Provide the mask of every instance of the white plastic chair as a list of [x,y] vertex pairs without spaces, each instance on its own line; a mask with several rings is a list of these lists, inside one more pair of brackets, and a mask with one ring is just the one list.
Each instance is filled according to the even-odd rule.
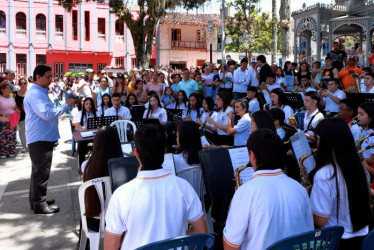
[[123,143],[128,141],[127,138],[127,128],[129,124],[131,125],[133,129],[133,133],[135,134],[136,130],[136,125],[132,121],[126,120],[118,120],[111,123],[110,126],[114,127],[115,126],[119,135],[120,139],[120,142]]
[[205,212],[205,205],[204,198],[205,190],[203,181],[202,176],[202,171],[200,166],[196,166],[187,168],[181,170],[176,173],[177,176],[184,179],[189,182],[196,192],[197,193],[202,204],[205,219],[207,223],[209,233],[214,233],[213,226],[213,224],[211,216],[211,209],[207,212]]
[[[102,177],[100,178],[93,179],[84,183],[80,186],[78,191],[80,210],[82,223],[80,245],[79,249],[84,250],[86,247],[87,239],[90,239],[90,250],[99,250],[100,239],[104,238],[105,234],[105,213],[112,193],[111,188],[110,181],[110,177]],[[101,214],[95,219],[100,219],[100,225],[99,232],[95,232],[88,230],[86,218],[85,214],[86,210],[85,203],[85,193],[87,188],[92,187],[90,186],[95,186],[100,202]],[[104,192],[102,183],[105,185],[105,200],[104,197]]]

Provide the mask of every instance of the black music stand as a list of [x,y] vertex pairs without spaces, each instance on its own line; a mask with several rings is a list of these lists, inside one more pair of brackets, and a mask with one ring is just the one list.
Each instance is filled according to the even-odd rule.
[[258,92],[256,95],[256,97],[259,103],[260,109],[261,110],[263,110],[264,105],[267,103],[263,93],[262,92]]
[[138,170],[139,166],[139,163],[135,156],[131,156],[131,157],[109,159],[108,164],[109,173],[112,191],[113,192],[119,187],[135,178],[137,175]]
[[131,121],[134,122],[137,128],[141,127],[147,124],[149,124],[160,125],[160,121],[157,119],[152,118],[148,118],[136,119],[132,118]]
[[300,93],[288,93],[286,92],[284,93],[286,97],[287,103],[293,110],[297,110],[303,107],[304,106],[304,102]]
[[354,101],[354,102],[357,106],[361,104],[361,103],[368,102],[373,102],[374,100],[374,94],[372,93],[346,93],[346,98]]
[[143,105],[133,105],[130,110],[132,118],[139,119],[141,119],[143,117],[145,110],[145,106]]
[[176,116],[178,117],[182,117],[183,113],[183,109],[165,109],[167,113],[168,121],[170,122],[174,122],[174,117]]
[[118,116],[102,116],[104,117],[88,118],[87,123],[87,129],[89,130],[96,129],[99,127],[106,125],[108,126],[113,122],[117,120],[118,120]]

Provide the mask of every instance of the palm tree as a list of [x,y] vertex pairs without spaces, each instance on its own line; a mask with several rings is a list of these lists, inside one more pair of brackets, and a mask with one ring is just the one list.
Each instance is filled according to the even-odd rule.
[[280,21],[280,22],[281,44],[282,64],[284,64],[291,51],[290,46],[290,15],[291,17],[290,4],[291,0],[281,0],[280,11],[279,9]]

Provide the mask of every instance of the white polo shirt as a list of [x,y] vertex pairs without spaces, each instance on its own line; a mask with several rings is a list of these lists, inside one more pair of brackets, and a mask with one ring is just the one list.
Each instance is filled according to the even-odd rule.
[[257,98],[253,98],[255,99],[250,100],[248,106],[249,106],[248,110],[252,116],[256,111],[260,110],[260,106],[258,101]]
[[314,114],[315,116],[310,125],[313,129],[315,129],[317,125],[324,117],[322,113],[320,112],[319,111],[317,107],[312,113],[308,114],[308,110],[305,114],[304,121],[304,132],[305,130],[307,134],[314,136],[314,131],[308,130],[308,125],[312,118],[313,118]]
[[[367,147],[369,145],[374,143],[374,136],[368,137],[370,138],[365,139],[361,145],[361,149],[363,149]],[[363,152],[363,158],[365,158],[366,159],[371,157],[371,154],[374,154],[374,148],[370,149],[369,149]],[[367,136],[373,132],[373,129],[370,129],[363,132],[362,137],[363,137]]]
[[[233,114],[233,110],[232,108],[228,106],[225,111],[221,110],[218,112],[217,117],[217,123],[223,125],[223,126],[227,126],[228,120],[228,115],[231,111]],[[217,129],[217,134],[220,135],[227,135],[227,133],[223,131],[218,128]]]
[[125,119],[130,120],[132,118],[130,110],[126,107],[122,106],[120,106],[120,108],[117,113],[117,111],[114,106],[105,111],[105,116],[114,116],[118,115],[124,118]]
[[[190,117],[192,121],[196,121],[197,116],[198,114],[197,110],[190,109],[189,114]],[[186,107],[183,112],[182,114],[182,118],[187,118],[188,114],[188,107]],[[205,109],[201,108],[199,110],[199,116],[201,116],[204,110]]]
[[234,146],[242,146],[247,144],[247,141],[249,136],[251,132],[251,119],[248,113],[247,113],[238,121],[237,125],[235,125],[233,129],[237,132],[234,136]]
[[365,85],[363,85],[363,88],[361,85],[361,93],[374,93],[374,87],[373,87],[369,90],[367,90]]
[[[330,97],[325,97],[323,98],[326,103],[325,106],[325,111],[336,112],[336,114],[339,110],[339,104],[334,102]],[[331,93],[333,96],[341,100],[346,98],[346,96],[345,92],[339,89],[334,93]]]
[[[149,112],[149,114],[148,118],[153,118],[157,119],[161,122],[167,122],[167,114],[165,109],[160,107],[155,111],[157,112]],[[146,109],[143,115],[143,118],[147,118],[148,109]]]
[[[262,90],[262,91],[264,95],[264,97],[266,101],[266,103],[270,104],[272,103],[271,98],[271,97],[267,91],[266,90]],[[274,89],[278,88],[283,89],[277,84],[275,83],[271,85],[267,85],[268,88],[270,92]]]
[[163,169],[149,171],[140,171],[135,179],[119,187],[113,194],[110,200],[106,214],[106,232],[120,236],[125,233],[121,248],[123,250],[134,249],[149,243],[179,236],[184,236],[186,233],[185,222],[193,222],[198,220],[203,214],[201,202],[192,186],[186,181],[169,173]]
[[[201,115],[200,119],[203,124],[205,123],[207,117],[210,117],[213,121],[217,122],[217,117],[218,113],[215,111],[208,111],[210,112],[203,111],[202,115]],[[206,122],[205,127],[211,126],[210,127],[214,125],[210,124],[212,123]]]
[[[313,215],[314,214],[325,217],[329,217],[327,223],[324,227],[334,226],[339,225],[344,227],[344,233],[342,237],[343,239],[347,239],[359,236],[365,236],[368,232],[368,226],[367,226],[354,233],[350,217],[350,213],[347,189],[344,179],[339,171],[335,177],[333,177],[334,173],[334,169],[332,165],[326,165],[316,172],[310,197]],[[337,221],[337,201],[336,180],[336,176],[338,177],[339,189],[339,221]]]
[[[93,118],[95,117],[93,113],[92,112],[88,113],[87,112],[83,118],[83,124],[81,124],[82,112],[82,110],[78,112],[75,117],[75,122],[79,124],[84,127],[87,127],[87,124],[88,118]],[[96,116],[96,117],[100,117],[100,115],[97,111]]]
[[285,175],[280,168],[275,170],[258,170],[253,177],[236,191],[232,200],[230,209],[224,230],[223,231],[225,241],[231,245],[237,247],[241,246],[241,249],[265,249],[275,242],[290,236],[306,232],[314,229],[312,213],[309,198],[305,188],[302,187],[299,183]]
[[[280,107],[278,108],[281,109],[284,113],[285,114],[285,118],[284,122],[287,123],[288,123],[288,117],[293,116],[294,112],[294,110],[288,105],[283,105]],[[276,106],[271,106],[271,108],[276,108]]]
[[244,71],[242,71],[241,66],[234,71],[233,84],[233,92],[246,93],[249,83],[250,85],[251,79],[251,75],[253,70],[252,68],[248,68]]
[[350,129],[354,139],[355,143],[356,144],[359,139],[360,138],[361,138],[364,132],[364,130],[357,124],[353,124],[355,125],[349,125]]

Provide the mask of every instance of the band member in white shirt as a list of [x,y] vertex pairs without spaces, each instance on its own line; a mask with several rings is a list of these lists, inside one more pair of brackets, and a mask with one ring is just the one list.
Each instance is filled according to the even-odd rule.
[[339,80],[334,78],[328,81],[328,90],[321,90],[321,95],[323,98],[322,104],[325,103],[325,108],[326,116],[330,117],[335,115],[338,113],[340,100],[347,98],[345,92],[339,89]]
[[361,89],[361,93],[374,93],[374,73],[369,73],[364,76],[364,88]]
[[354,139],[355,143],[362,137],[364,131],[361,126],[358,125],[354,120],[357,114],[357,105],[355,105],[353,100],[349,99],[344,99],[340,101],[338,114],[340,118],[344,120],[350,128],[351,131]]
[[258,91],[257,87],[251,86],[249,86],[247,92],[247,97],[246,97],[249,103],[248,106],[248,110],[250,115],[251,115],[255,112],[259,110],[260,110],[260,106],[258,101],[256,97],[256,95]]
[[[362,142],[360,150],[361,148],[361,150],[374,143],[374,103],[372,102],[367,102],[360,104],[358,108],[358,113],[357,117],[359,121],[358,124],[364,128],[364,133],[363,131],[362,137],[368,137]],[[374,170],[372,166],[372,165],[374,161],[374,148],[370,148],[372,149],[365,150],[361,156],[365,159],[363,163],[371,175],[374,175]]]
[[232,122],[233,118],[232,120],[233,113],[229,113],[228,117],[228,121],[227,130],[228,135],[234,135],[234,146],[242,146],[246,145],[247,141],[248,138],[251,132],[251,119],[248,113],[248,103],[246,99],[243,98],[238,100],[235,103],[235,114],[239,116],[240,116],[240,120],[238,121],[237,125],[233,126]]
[[299,92],[301,94],[303,101],[304,99],[305,93],[312,91],[316,91],[316,89],[313,89],[310,85],[310,79],[307,75],[304,75],[300,76],[300,85],[295,87],[295,91]]
[[305,96],[304,105],[306,111],[304,119],[304,131],[306,136],[309,141],[310,142],[315,143],[316,141],[315,134],[314,136],[314,131],[317,125],[324,117],[324,115],[319,111],[318,106],[320,101],[320,97],[318,93],[316,92],[307,92]]
[[85,99],[83,105],[82,110],[77,113],[75,117],[75,122],[76,120],[75,127],[77,129],[87,129],[88,119],[91,118],[95,118],[100,116],[97,112],[94,101],[92,98],[89,97]]
[[275,132],[268,129],[260,129],[250,134],[247,145],[251,164],[255,172],[253,177],[247,182],[237,189],[231,202],[229,213],[223,233],[223,242],[225,250],[238,249],[266,249],[271,245],[276,242],[287,237],[306,232],[314,229],[312,213],[309,198],[305,188],[303,188],[300,184],[283,173],[282,169],[284,168],[285,160],[283,145],[279,137]]
[[113,107],[110,108],[105,111],[105,116],[118,116],[118,119],[122,119],[129,120],[132,118],[130,110],[127,107],[121,106],[121,97],[120,93],[113,93],[111,100],[112,100]]
[[288,105],[287,104],[287,100],[285,95],[282,89],[278,88],[271,90],[271,97],[272,103],[273,105],[269,108],[277,108],[281,109],[284,113],[285,114],[285,118],[284,122],[287,123],[288,121],[288,117],[293,116],[294,112],[294,110]]
[[263,93],[266,101],[269,104],[271,104],[271,91],[277,88],[281,88],[279,84],[278,86],[275,82],[275,75],[271,73],[267,75],[266,82],[262,83],[261,83],[260,87],[261,87]]
[[157,119],[159,120],[161,125],[164,126],[166,126],[167,122],[167,114],[165,109],[161,107],[161,103],[159,98],[157,94],[152,94],[149,100],[149,106],[145,111],[143,117],[144,118]]
[[184,110],[182,115],[182,119],[185,120],[189,120],[196,121],[202,114],[204,109],[203,108],[199,97],[198,94],[194,93],[191,93],[189,97],[188,105],[187,106]]

